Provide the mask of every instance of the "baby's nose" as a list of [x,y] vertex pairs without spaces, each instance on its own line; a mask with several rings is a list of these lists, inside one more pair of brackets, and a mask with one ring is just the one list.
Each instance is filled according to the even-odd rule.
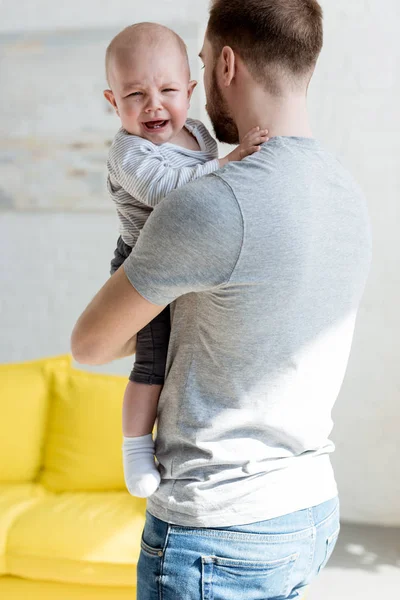
[[146,112],[154,112],[158,110],[162,110],[162,105],[161,98],[157,95],[153,95],[148,97],[148,101],[146,105]]

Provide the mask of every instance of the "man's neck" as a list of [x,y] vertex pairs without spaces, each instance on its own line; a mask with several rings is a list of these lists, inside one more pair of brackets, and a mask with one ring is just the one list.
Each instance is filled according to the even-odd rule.
[[258,126],[263,129],[268,129],[270,138],[278,136],[313,137],[308,115],[306,96],[293,94],[281,97],[275,97],[270,95],[259,89],[250,88],[241,95],[241,99],[236,108],[234,116],[239,132],[240,141],[252,127]]

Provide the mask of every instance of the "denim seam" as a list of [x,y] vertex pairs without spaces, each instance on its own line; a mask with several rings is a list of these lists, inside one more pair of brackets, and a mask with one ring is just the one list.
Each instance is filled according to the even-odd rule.
[[163,548],[163,554],[161,560],[160,566],[160,570],[158,584],[158,592],[159,600],[163,600],[163,595],[164,597],[163,591],[164,569],[165,559],[167,547],[168,544],[171,527],[172,526],[168,525]]
[[284,586],[284,593],[287,597],[288,596],[291,590],[289,588],[291,581],[292,575],[294,568],[295,565],[299,557],[299,553],[297,553],[297,557],[292,561],[287,573],[287,575]]
[[340,531],[340,527],[338,527],[333,534],[332,534],[328,537],[327,542],[329,544],[331,544],[333,540],[339,536]]
[[153,548],[147,544],[146,543],[143,539],[143,537],[142,536],[141,543],[141,549],[146,553],[152,557],[156,557],[159,556],[160,549]]
[[[201,556],[202,566],[202,600],[211,600],[212,596],[212,588],[214,568],[217,566],[223,568],[224,566],[223,562],[219,563],[218,560],[220,557],[214,556]],[[283,565],[289,565],[285,579],[282,584],[283,590],[283,594],[288,595],[290,591],[289,587],[292,574],[295,564],[299,557],[299,553],[295,553],[283,560],[288,561]],[[231,564],[236,563],[243,563],[243,566],[249,566],[250,568],[256,564],[260,566],[262,565],[272,565],[282,563],[282,561],[242,561],[232,559],[219,559],[221,560]],[[205,587],[206,573],[205,566],[209,572],[206,583],[209,589],[207,589],[207,593],[205,593]],[[245,565],[246,562],[249,564]]]
[[316,529],[313,512],[313,508],[308,508],[308,516],[311,529],[310,542],[310,550],[308,564],[307,569],[308,575],[311,574],[315,556],[316,538]]
[[278,543],[305,539],[310,536],[310,532],[314,531],[313,527],[304,529],[300,531],[287,534],[267,534],[253,533],[231,532],[225,530],[180,528],[171,525],[171,531],[174,535],[216,538],[227,540],[231,540],[256,543]]
[[323,526],[330,520],[334,517],[336,516],[339,511],[339,506],[334,507],[336,508],[323,520],[324,521],[318,522],[317,527],[319,527]]
[[250,560],[229,558],[216,555],[210,555],[202,556],[202,561],[206,564],[213,564],[220,567],[246,567],[263,570],[268,567],[272,568],[277,567],[285,566],[296,561],[299,557],[299,552],[296,552],[280,559],[263,560]]
[[331,548],[332,543],[335,542],[335,544],[340,531],[339,527],[336,531],[327,538],[325,546],[325,555],[323,560],[321,564],[319,565],[318,570],[318,574],[324,569],[329,560],[332,553]]
[[[214,568],[214,563],[209,563],[205,562],[203,555],[201,558],[202,568],[202,579],[201,584],[202,592],[202,600],[210,600],[210,591],[212,591],[211,585],[212,585],[213,574]],[[210,570],[209,576],[206,582],[206,567],[209,572]]]

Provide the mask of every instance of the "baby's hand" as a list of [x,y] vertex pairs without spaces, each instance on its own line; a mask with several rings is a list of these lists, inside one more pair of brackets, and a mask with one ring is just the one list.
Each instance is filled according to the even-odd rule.
[[220,159],[221,167],[231,161],[239,161],[248,156],[261,150],[260,144],[269,141],[268,130],[262,130],[258,127],[255,127],[246,134],[239,146],[224,158]]
[[269,140],[268,134],[268,130],[262,130],[261,131],[259,127],[255,127],[248,132],[244,137],[241,143],[231,154],[231,155],[236,153],[237,158],[230,158],[230,160],[241,160],[246,157],[256,152],[260,151],[261,148],[260,145],[265,142]]

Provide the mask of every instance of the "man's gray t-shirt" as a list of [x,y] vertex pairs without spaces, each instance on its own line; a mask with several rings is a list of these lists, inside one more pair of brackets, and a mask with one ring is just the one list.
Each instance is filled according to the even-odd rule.
[[163,479],[159,489],[148,501],[148,511],[160,519],[182,526],[221,527],[265,520],[316,505],[338,494],[329,455],[335,448],[329,437],[332,428],[331,411],[342,383],[350,351],[356,316],[370,264],[370,237],[368,217],[363,195],[346,170],[312,138],[277,137],[264,144],[260,152],[174,191],[153,211],[123,269],[135,289],[153,304],[172,304],[172,327],[165,383],[159,403],[156,453]]

